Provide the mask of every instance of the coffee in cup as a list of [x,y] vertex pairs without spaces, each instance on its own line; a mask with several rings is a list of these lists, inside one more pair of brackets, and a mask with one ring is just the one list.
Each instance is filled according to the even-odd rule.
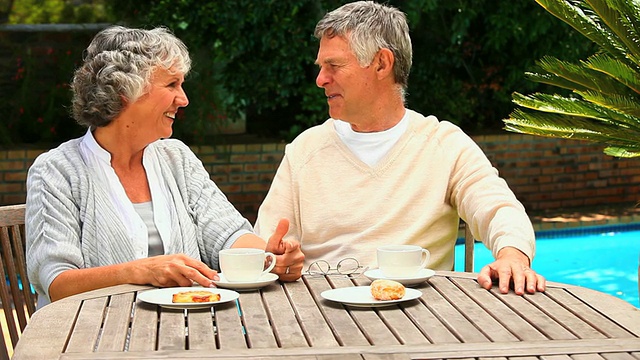
[[[220,269],[225,279],[229,282],[253,282],[258,280],[262,275],[270,272],[274,267],[276,263],[276,258],[274,254],[260,249],[252,248],[231,248],[220,250],[219,257]],[[267,269],[264,268],[266,257],[271,258],[270,264]]]
[[379,269],[385,277],[392,278],[406,278],[416,276],[421,269],[425,268],[430,258],[430,252],[422,247],[414,245],[389,245],[377,247],[377,258]]

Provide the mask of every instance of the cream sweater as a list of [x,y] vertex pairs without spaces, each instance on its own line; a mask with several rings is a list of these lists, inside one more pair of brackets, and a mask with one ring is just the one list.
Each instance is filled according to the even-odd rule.
[[373,168],[360,161],[337,136],[332,118],[321,125],[308,129],[286,146],[285,155],[278,169],[270,189],[259,211],[255,229],[263,237],[273,233],[280,218],[288,218],[291,223],[287,237],[300,241],[307,264],[319,259],[328,260],[333,267],[342,258],[355,257],[364,265],[376,267],[376,247],[387,244],[417,244],[431,251],[429,268],[449,270],[453,267],[454,249],[460,217],[468,223],[474,236],[482,240],[495,256],[500,249],[506,246],[516,247],[533,259],[535,251],[535,237],[532,225],[524,208],[475,142],[453,124],[407,110],[409,123],[407,130],[387,154]]

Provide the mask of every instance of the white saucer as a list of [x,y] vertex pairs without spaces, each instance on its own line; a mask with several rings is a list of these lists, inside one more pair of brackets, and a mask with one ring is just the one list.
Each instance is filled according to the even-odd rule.
[[[196,286],[192,287],[180,287],[162,288],[141,292],[138,295],[138,299],[144,302],[158,305],[166,308],[181,309],[195,309],[211,307],[220,304],[236,300],[240,295],[236,292],[231,290],[207,288]],[[219,301],[215,302],[191,303],[173,303],[172,298],[173,294],[185,291],[190,291],[192,290],[204,290],[219,294],[221,297]]]
[[272,273],[268,273],[261,276],[257,281],[249,282],[230,282],[226,280],[223,273],[218,273],[220,280],[214,282],[217,287],[224,288],[232,289],[240,291],[246,291],[255,290],[266,286],[274,282],[278,279],[278,275]]
[[376,307],[389,306],[398,303],[416,299],[422,296],[422,292],[416,289],[407,288],[404,297],[397,300],[376,300],[371,294],[370,286],[355,286],[351,287],[338,288],[324,291],[320,294],[324,299],[333,301],[355,307]]
[[383,275],[380,269],[372,269],[365,272],[364,275],[372,281],[378,279],[382,279],[393,280],[401,283],[406,286],[413,285],[421,283],[425,281],[432,276],[435,275],[435,271],[430,269],[421,269],[418,274],[412,277],[387,277]]

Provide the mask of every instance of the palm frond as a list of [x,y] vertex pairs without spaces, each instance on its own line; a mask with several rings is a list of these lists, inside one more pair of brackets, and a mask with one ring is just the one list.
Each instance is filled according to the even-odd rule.
[[629,0],[624,3],[619,1],[601,0],[585,0],[596,14],[598,19],[617,37],[624,46],[620,47],[628,50],[624,52],[625,57],[633,62],[636,66],[640,65],[640,59],[633,54],[640,54],[640,44],[638,44],[638,33],[633,23],[627,17],[620,16],[621,12],[628,11],[633,11]]
[[550,13],[567,23],[599,46],[601,51],[583,61],[573,63],[546,56],[537,63],[542,71],[525,73],[528,78],[534,81],[572,90],[574,96],[569,97],[538,93],[527,96],[514,92],[513,100],[520,108],[514,110],[504,122],[507,131],[550,137],[579,139],[606,144],[605,154],[618,157],[640,157],[640,0],[535,0]]
[[607,156],[608,155],[616,157],[627,158],[636,157],[640,156],[640,148],[636,148],[635,150],[626,148],[609,146],[611,147],[605,147],[604,152]]
[[604,54],[591,56],[584,64],[589,68],[604,73],[631,89],[636,93],[640,93],[640,78],[635,70],[621,61],[612,58]]
[[[597,71],[589,67],[584,63],[576,64],[549,56],[545,56],[535,63],[546,72],[532,76],[530,72],[525,75],[532,79],[538,79],[546,76],[543,82],[548,84],[581,91],[593,90],[611,94],[629,91],[623,85],[603,72]],[[561,76],[562,80],[556,79]],[[552,74],[556,76],[549,76]]]
[[627,114],[634,117],[640,117],[640,100],[636,97],[632,97],[615,94],[604,94],[594,91],[588,91],[584,92],[580,91],[576,91],[576,93],[586,100],[593,103],[598,104],[609,109]]
[[631,152],[638,150],[638,132],[631,132],[623,128],[607,123],[598,123],[589,118],[553,113],[545,113],[516,109],[511,113],[510,118],[504,120],[506,126],[506,130],[514,132],[549,137],[585,140],[599,143],[606,144],[610,147],[616,147],[626,149]]
[[601,24],[585,13],[583,9],[565,0],[535,0],[550,13],[571,26],[580,33],[617,58],[626,58],[625,48],[616,35]]
[[631,131],[637,131],[640,135],[640,123],[639,119],[620,112],[615,111],[597,104],[575,98],[568,98],[558,95],[553,95],[537,93],[532,95],[524,95],[517,93],[513,93],[513,102],[523,107],[548,113],[553,113],[577,117],[590,119],[594,122],[608,124],[624,128]]

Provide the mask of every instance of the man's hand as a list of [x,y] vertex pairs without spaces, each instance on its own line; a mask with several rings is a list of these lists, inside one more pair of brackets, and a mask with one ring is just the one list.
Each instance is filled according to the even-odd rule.
[[299,242],[292,240],[284,240],[283,238],[289,230],[289,221],[286,219],[281,219],[273,235],[269,239],[265,251],[271,252],[276,255],[276,265],[272,271],[277,274],[282,281],[295,281],[301,277],[305,257],[301,250]]
[[491,289],[494,280],[498,280],[498,286],[501,293],[508,293],[510,284],[513,283],[513,287],[516,294],[523,295],[525,291],[525,285],[527,293],[534,293],[537,291],[545,291],[546,287],[546,279],[529,267],[529,258],[518,249],[511,247],[504,247],[499,252],[496,261],[482,268],[477,279],[479,284],[486,289]]

